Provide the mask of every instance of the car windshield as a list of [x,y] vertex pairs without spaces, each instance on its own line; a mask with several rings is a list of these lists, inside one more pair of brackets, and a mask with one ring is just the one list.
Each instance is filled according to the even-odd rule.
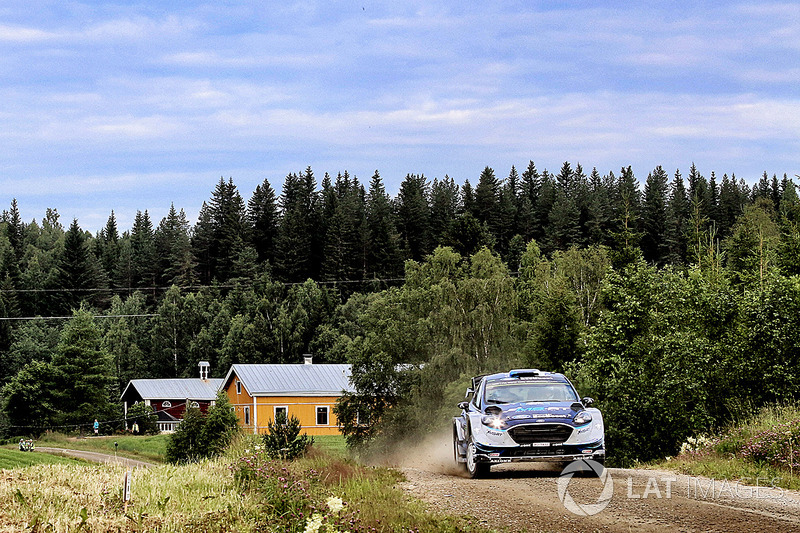
[[556,383],[552,382],[546,383],[520,382],[515,380],[513,381],[491,381],[486,384],[485,396],[487,403],[500,404],[524,402],[573,402],[578,400],[573,388],[568,383]]

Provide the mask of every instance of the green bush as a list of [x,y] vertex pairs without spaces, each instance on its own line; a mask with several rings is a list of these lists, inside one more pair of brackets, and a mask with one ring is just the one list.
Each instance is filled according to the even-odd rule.
[[128,428],[132,430],[134,423],[138,425],[138,433],[143,434],[154,435],[159,433],[159,429],[157,423],[158,417],[153,408],[147,405],[142,402],[138,402],[127,410],[127,422]]
[[304,433],[300,435],[301,427],[298,417],[292,416],[287,420],[285,413],[280,412],[276,414],[275,420],[268,424],[268,432],[263,435],[263,444],[268,455],[273,458],[279,458],[287,460],[291,460],[304,454],[308,447],[315,442],[313,438]]
[[166,450],[166,461],[173,463],[185,463],[219,455],[230,442],[237,428],[237,420],[224,391],[219,392],[215,404],[210,408],[207,415],[203,415],[198,408],[188,407],[181,422],[175,432],[168,438]]

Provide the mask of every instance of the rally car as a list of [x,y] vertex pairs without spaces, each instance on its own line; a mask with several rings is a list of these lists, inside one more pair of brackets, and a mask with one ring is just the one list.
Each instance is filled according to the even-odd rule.
[[562,374],[546,372],[535,369],[518,369],[507,372],[472,378],[472,387],[467,390],[467,400],[458,404],[461,414],[453,419],[454,458],[457,463],[464,465],[469,476],[474,478],[488,473],[492,464],[538,461],[568,462],[580,459],[590,459],[602,463],[605,459],[604,428],[602,415],[598,409],[589,407],[593,401],[590,397],[580,398],[571,382]]

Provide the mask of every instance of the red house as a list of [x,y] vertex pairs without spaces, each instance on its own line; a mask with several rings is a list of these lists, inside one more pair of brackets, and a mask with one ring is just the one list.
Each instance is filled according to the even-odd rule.
[[154,409],[158,417],[158,427],[163,432],[173,432],[182,419],[187,405],[193,405],[205,413],[215,401],[217,393],[223,382],[221,378],[212,379],[208,378],[208,362],[200,362],[200,378],[148,379],[139,379],[131,380],[125,388],[120,398],[123,404],[126,419],[129,407],[139,402],[143,402]]

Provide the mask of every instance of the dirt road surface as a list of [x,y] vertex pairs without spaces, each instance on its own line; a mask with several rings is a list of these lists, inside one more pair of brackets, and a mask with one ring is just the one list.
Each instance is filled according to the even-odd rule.
[[89,451],[46,447],[41,447],[37,446],[35,451],[83,459],[92,462],[108,464],[120,464],[134,468],[148,468],[154,465],[148,462],[132,459],[124,457]]
[[471,480],[453,465],[450,439],[438,439],[391,460],[401,468],[408,480],[400,485],[408,493],[423,500],[436,509],[452,514],[474,517],[475,521],[496,529],[514,532],[741,532],[761,531],[765,533],[800,532],[800,493],[771,487],[771,480],[749,480],[750,484],[686,476],[659,470],[608,469],[607,482],[613,484],[613,492],[599,477],[586,475],[564,476],[561,482],[563,489],[559,495],[560,467],[542,464],[496,465],[485,479]]

